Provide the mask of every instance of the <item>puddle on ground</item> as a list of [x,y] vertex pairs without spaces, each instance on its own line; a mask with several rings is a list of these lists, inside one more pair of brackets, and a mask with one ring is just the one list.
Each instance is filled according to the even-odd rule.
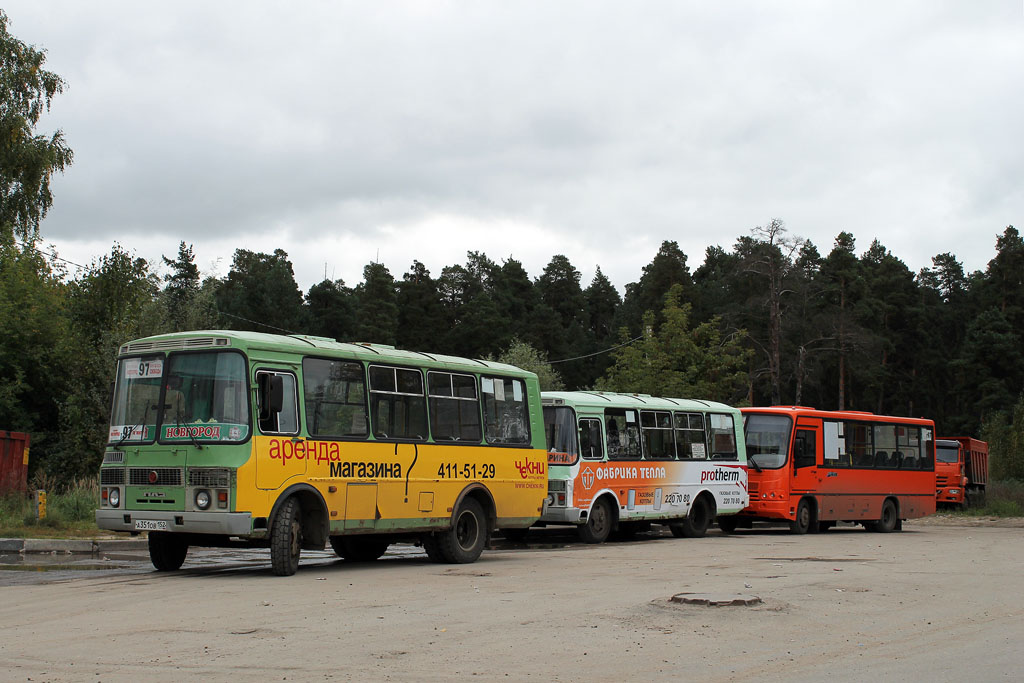
[[121,561],[112,561],[104,556],[77,554],[66,554],[60,555],[31,553],[29,554],[6,554],[0,555],[0,571],[54,571],[77,570],[101,570],[122,569],[132,567],[132,563],[126,563],[127,558],[121,558]]

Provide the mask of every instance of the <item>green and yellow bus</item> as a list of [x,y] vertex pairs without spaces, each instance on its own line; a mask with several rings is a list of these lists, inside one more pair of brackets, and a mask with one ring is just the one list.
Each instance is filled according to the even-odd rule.
[[269,547],[274,574],[291,575],[297,570],[301,549],[323,549],[327,543],[345,560],[367,561],[379,558],[393,541],[403,538],[421,543],[432,561],[454,563],[475,562],[494,528],[527,528],[539,518],[547,492],[547,460],[540,395],[536,375],[508,365],[307,336],[282,336],[238,331],[200,331],[160,335],[129,342],[119,349],[109,437],[100,472],[101,498],[95,521],[101,529],[147,534],[151,559],[157,570],[176,570],[183,565],[189,546]]

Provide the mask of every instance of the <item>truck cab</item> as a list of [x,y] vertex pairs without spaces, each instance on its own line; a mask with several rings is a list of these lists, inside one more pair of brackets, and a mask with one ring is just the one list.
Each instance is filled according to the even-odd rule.
[[984,501],[985,488],[987,481],[988,447],[987,443],[970,437],[941,437],[936,440],[936,502],[938,506],[956,507],[962,509],[967,509],[973,505],[982,505]]

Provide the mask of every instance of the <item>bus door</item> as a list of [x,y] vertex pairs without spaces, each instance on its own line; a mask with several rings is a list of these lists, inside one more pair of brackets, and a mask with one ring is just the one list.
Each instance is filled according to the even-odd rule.
[[822,451],[821,444],[821,421],[802,419],[798,419],[795,429],[792,447],[792,462],[791,497],[795,499],[804,493],[816,493],[820,487],[821,479],[819,472],[819,455]]
[[256,455],[256,486],[261,489],[272,490],[279,488],[290,478],[305,474],[307,461],[304,440],[299,432],[297,377],[293,371],[273,368],[259,368],[254,375],[256,390],[256,420],[257,432],[253,440],[253,448]]

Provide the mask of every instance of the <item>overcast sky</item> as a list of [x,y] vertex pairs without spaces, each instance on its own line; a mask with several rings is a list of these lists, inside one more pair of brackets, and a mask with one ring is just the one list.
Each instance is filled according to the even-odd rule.
[[984,269],[1006,224],[1024,229],[1024,7],[1021,0],[885,2],[321,2],[320,3],[3,1],[13,35],[48,52],[46,65],[69,82],[39,130],[63,129],[75,155],[74,165],[54,182],[55,204],[41,228],[64,258],[83,263],[109,252],[114,241],[148,259],[175,255],[180,239],[193,244],[203,274],[226,275],[235,248],[288,251],[302,290],[327,276],[355,286],[366,263],[379,259],[399,280],[416,258],[435,275],[474,249],[499,262],[514,257],[536,278],[553,254],[565,253],[589,283],[598,264],[619,288],[637,279],[664,239],[676,240],[696,269],[710,244],[731,248],[737,237],[780,217],[792,236],[810,238],[825,255],[841,229],[854,233],[860,254],[877,238],[916,272],[940,252],[953,252],[968,270]]

